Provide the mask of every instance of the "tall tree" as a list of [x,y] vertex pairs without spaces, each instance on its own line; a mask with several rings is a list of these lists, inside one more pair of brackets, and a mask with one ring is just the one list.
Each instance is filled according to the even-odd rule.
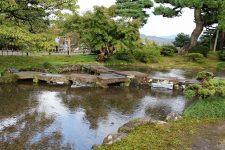
[[80,41],[81,46],[90,49],[94,53],[98,54],[98,60],[103,61],[108,58],[119,49],[128,50],[135,49],[140,41],[140,37],[138,28],[139,26],[139,22],[131,21],[133,22],[126,22],[122,20],[118,20],[114,19],[115,15],[115,6],[109,8],[101,7],[95,7],[93,12],[90,11],[83,15],[76,14],[67,20],[66,19],[64,27],[65,29],[65,33],[74,32],[80,34],[81,43]]
[[[0,37],[4,39],[5,45],[17,45],[18,47],[22,46],[24,48],[31,48],[31,46],[39,48],[41,47],[45,48],[49,46],[53,43],[52,40],[55,40],[50,36],[51,28],[50,30],[51,21],[56,17],[62,13],[62,10],[68,9],[72,11],[76,9],[77,5],[76,4],[76,0],[0,0]],[[51,40],[51,44],[46,41]]]
[[150,0],[117,0],[116,3],[116,15],[119,16],[124,17],[129,19],[138,20],[139,20],[142,26],[147,23],[147,22],[149,15],[146,11],[152,7],[153,6],[153,2]]
[[154,11],[154,14],[159,15],[163,15],[164,17],[168,17],[172,18],[173,17],[182,15],[182,9],[187,7],[191,9],[194,9],[194,19],[196,26],[194,30],[191,35],[190,43],[184,47],[184,52],[186,52],[193,48],[197,43],[198,39],[202,32],[204,28],[213,24],[218,23],[220,27],[224,29],[225,27],[225,15],[224,11],[225,7],[225,1],[223,0],[155,0],[156,3],[160,3],[161,5],[156,7]]

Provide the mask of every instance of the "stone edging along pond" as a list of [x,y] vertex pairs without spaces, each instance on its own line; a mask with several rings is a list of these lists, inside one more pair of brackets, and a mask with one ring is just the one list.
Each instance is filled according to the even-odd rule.
[[[127,137],[128,134],[137,127],[148,124],[165,125],[167,125],[169,121],[176,121],[182,119],[182,117],[177,113],[171,112],[173,113],[168,114],[165,121],[155,120],[149,117],[135,119],[135,120],[130,121],[127,123],[121,126],[117,131],[117,132],[109,134],[104,140],[102,144],[103,145],[105,144],[109,144],[109,145],[119,141],[126,137]],[[100,145],[93,145],[92,149],[96,149],[102,145]]]
[[[144,73],[136,71],[121,71],[115,70],[105,67],[101,65],[86,65],[77,64],[73,65],[66,65],[61,68],[61,74],[54,74],[46,72],[39,72],[35,71],[23,70],[10,69],[8,72],[14,80],[12,81],[25,80],[29,80],[36,83],[40,82],[44,82],[49,84],[60,85],[70,85],[75,88],[78,87],[99,87],[106,88],[112,86],[124,86],[126,87],[134,85],[135,86],[147,86],[151,85],[157,87],[162,87],[167,88],[167,85],[171,85],[173,87],[170,89],[183,89],[188,84],[196,83],[196,81],[190,80],[179,80],[176,78],[154,78]],[[4,77],[0,78],[0,82],[4,82]]]

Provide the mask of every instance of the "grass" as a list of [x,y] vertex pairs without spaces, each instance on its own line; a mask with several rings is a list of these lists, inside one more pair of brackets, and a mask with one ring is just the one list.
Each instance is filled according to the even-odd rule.
[[210,53],[207,59],[206,57],[204,63],[199,63],[187,61],[187,60],[185,57],[177,55],[178,56],[169,56],[161,57],[159,61],[159,63],[148,63],[148,64],[137,62],[130,63],[125,61],[118,60],[114,58],[111,59],[104,64],[109,65],[128,65],[139,66],[143,66],[156,69],[170,69],[174,68],[181,69],[216,69],[216,67],[219,62],[217,55],[215,54]]
[[214,98],[210,98],[202,100],[198,100],[193,103],[190,107],[185,110],[184,114],[185,116],[198,117],[202,117],[219,118],[225,118],[225,97],[212,97]]
[[171,122],[167,125],[158,125],[150,124],[138,127],[129,133],[127,137],[124,139],[111,145],[105,145],[101,146],[98,150],[144,150],[142,149],[149,150],[168,150],[181,149],[185,149],[189,147],[193,139],[193,137],[197,136],[200,132],[200,130],[203,126],[215,123],[218,120],[214,119],[205,119],[189,118],[185,118],[181,120],[176,122]]
[[83,63],[95,63],[95,56],[93,55],[78,55],[76,56],[28,56],[30,57],[24,56],[0,56],[0,72],[7,68],[13,68],[22,69],[39,67],[40,66],[46,62],[48,62],[54,65],[70,64]]
[[[75,56],[27,56],[0,56],[0,72],[8,68],[26,69],[27,68],[37,68],[42,64],[46,62],[50,63],[54,65],[72,64],[81,63],[98,63],[95,58],[97,57],[94,55],[77,55]],[[140,66],[156,69],[169,69],[173,68],[188,69],[215,69],[219,61],[218,60],[217,56],[214,54],[210,54],[209,56],[204,63],[201,64],[193,62],[187,62],[186,58],[181,56],[165,57],[161,57],[159,63],[149,63],[147,64],[139,62],[129,62],[118,60],[112,57],[112,58],[104,63],[106,65],[119,65]]]

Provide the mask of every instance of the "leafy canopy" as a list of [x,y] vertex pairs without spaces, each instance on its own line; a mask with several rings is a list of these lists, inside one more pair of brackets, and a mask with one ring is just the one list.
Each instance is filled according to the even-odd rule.
[[8,46],[14,46],[20,49],[30,50],[33,49],[44,49],[49,48],[54,45],[54,36],[51,36],[52,29],[50,29],[51,21],[56,17],[62,14],[62,10],[68,9],[72,11],[76,10],[76,0],[0,0],[0,38],[5,40],[1,40],[1,45],[5,47]]
[[162,15],[165,17],[173,17],[182,15],[182,9],[186,7],[190,8],[191,9],[201,9],[202,13],[202,18],[204,21],[204,26],[208,26],[213,24],[215,23],[219,23],[219,26],[224,29],[225,29],[225,1],[223,0],[155,0],[156,3],[160,3],[161,5],[155,8],[154,13],[156,15]]
[[153,6],[153,2],[150,0],[117,0],[116,3],[116,15],[119,16],[127,18],[136,19],[138,19],[141,23],[142,26],[147,23],[147,22],[149,15],[146,11],[146,10],[151,8]]
[[99,53],[101,50],[105,49],[110,53],[112,53],[120,49],[128,50],[135,49],[137,46],[140,39],[139,30],[138,31],[139,23],[140,22],[125,22],[122,20],[118,20],[114,19],[115,13],[115,7],[106,8],[104,7],[95,7],[93,12],[90,11],[81,16],[82,15],[76,14],[74,15],[66,21],[65,22],[64,29],[65,27],[65,32],[71,32],[78,33],[80,36],[81,42],[81,46],[82,46],[91,50],[95,53]]

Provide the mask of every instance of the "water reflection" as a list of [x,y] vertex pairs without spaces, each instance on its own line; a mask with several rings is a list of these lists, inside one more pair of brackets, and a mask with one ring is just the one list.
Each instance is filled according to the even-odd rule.
[[[146,116],[150,116],[156,119],[164,119],[167,114],[173,111],[181,113],[186,106],[186,102],[182,95],[178,92],[164,91],[155,91],[148,88],[144,89],[134,88],[111,88],[107,89],[89,88],[71,89],[67,87],[40,86],[34,86],[27,84],[17,84],[19,85],[7,86],[0,86],[0,89],[5,91],[0,92],[0,97],[4,96],[4,100],[2,100],[5,110],[1,111],[0,119],[0,125],[7,119],[16,119],[12,122],[8,121],[8,125],[2,125],[2,130],[0,130],[0,134],[3,138],[0,142],[0,146],[9,145],[16,144],[10,141],[18,140],[18,143],[28,149],[43,149],[50,146],[53,149],[60,149],[64,148],[84,150],[89,149],[95,144],[101,144],[106,135],[117,130],[122,125],[132,119]],[[16,94],[16,98],[10,94],[12,90]],[[7,107],[11,111],[6,111]],[[18,136],[12,136],[12,134],[17,135]],[[15,111],[14,109],[18,107]]]
[[158,77],[165,78],[169,78],[186,79],[194,79],[197,75],[198,72],[202,71],[206,71],[213,72],[217,77],[221,77],[225,78],[225,73],[224,71],[220,71],[209,69],[211,68],[205,69],[165,69],[161,70],[153,69],[148,67],[142,66],[144,67],[122,66],[118,66],[114,65],[116,66],[108,66],[114,69],[122,70],[139,71],[151,75],[149,76],[160,78]]

